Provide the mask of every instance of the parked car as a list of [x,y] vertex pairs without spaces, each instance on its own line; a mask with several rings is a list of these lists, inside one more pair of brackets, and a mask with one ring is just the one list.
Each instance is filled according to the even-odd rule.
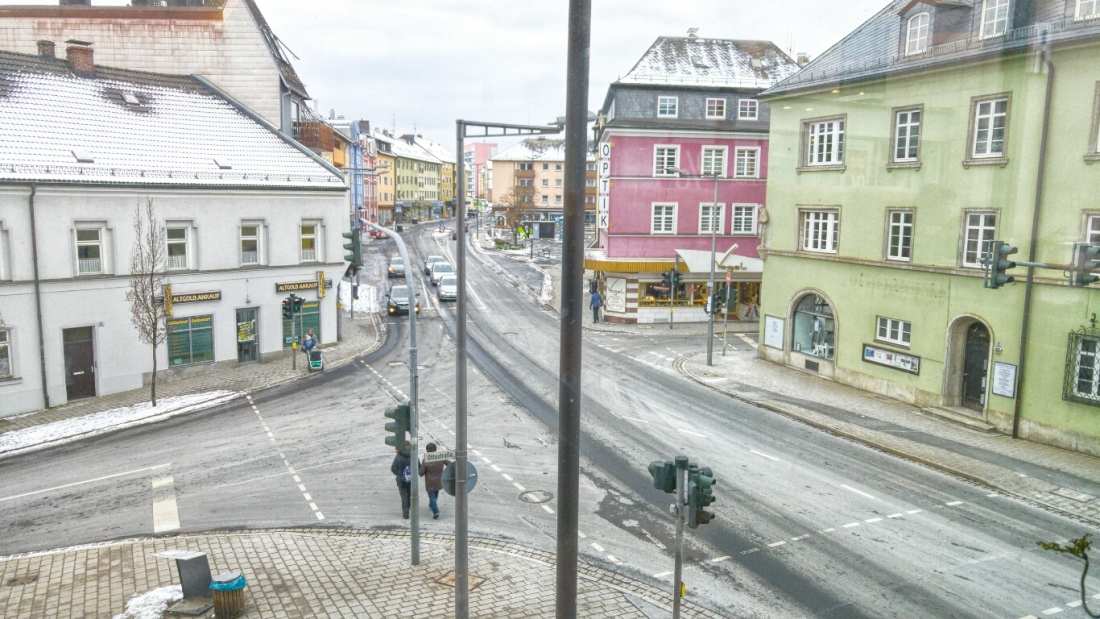
[[457,300],[458,285],[457,282],[457,276],[453,275],[445,275],[440,278],[437,291],[437,296],[439,300]]
[[393,257],[389,264],[387,276],[390,277],[403,277],[405,274],[405,267],[404,263],[400,257]]
[[372,228],[369,232],[369,236],[373,238],[384,239],[388,238],[388,235],[384,232]]
[[446,259],[442,256],[436,255],[432,255],[427,257],[424,261],[424,276],[431,276],[431,268],[434,263],[439,262],[446,262]]
[[430,279],[432,284],[437,285],[442,277],[449,274],[451,275],[455,274],[455,268],[448,262],[442,262],[434,263],[431,270]]
[[[387,304],[387,310],[389,315],[408,314],[409,310],[409,290],[407,286],[403,285],[394,285],[386,296]],[[415,307],[417,315],[420,309],[418,301]]]

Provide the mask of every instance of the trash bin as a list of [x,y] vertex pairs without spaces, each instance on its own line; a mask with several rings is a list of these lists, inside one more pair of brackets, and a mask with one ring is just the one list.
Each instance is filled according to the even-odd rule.
[[395,232],[401,233],[402,231],[403,233],[403,225],[401,224],[397,224],[395,227]]
[[414,217],[413,219],[412,217],[411,223],[414,224],[414,225],[419,224],[419,218]]
[[242,572],[238,570],[232,570],[213,577],[210,587],[212,593],[215,614],[218,619],[233,619],[241,615],[244,609],[244,590],[247,584]]

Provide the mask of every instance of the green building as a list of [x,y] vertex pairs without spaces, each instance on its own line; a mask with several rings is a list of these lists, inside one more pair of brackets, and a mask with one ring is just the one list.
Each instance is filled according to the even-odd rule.
[[[1072,286],[1070,269],[1084,244],[1100,242],[1100,0],[901,0],[894,2],[791,77],[761,95],[772,107],[767,204],[760,357],[913,404],[945,417],[1069,449],[1100,455],[1100,286]],[[995,289],[984,287],[982,258],[995,239],[1020,249],[1015,260],[1047,263],[1049,268],[1011,268],[1016,281]]]

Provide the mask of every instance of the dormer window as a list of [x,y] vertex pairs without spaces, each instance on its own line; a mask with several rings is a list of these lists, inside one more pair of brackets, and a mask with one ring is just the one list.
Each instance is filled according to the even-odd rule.
[[921,12],[909,18],[907,27],[906,48],[906,55],[913,55],[925,52],[928,49],[930,17],[927,12]]
[[658,96],[658,110],[657,114],[658,118],[676,118],[678,115],[678,97],[666,96]]
[[1075,19],[1087,19],[1100,17],[1100,0],[1076,0],[1076,4]]
[[980,37],[985,38],[999,36],[1003,35],[1007,31],[1009,10],[1009,0],[983,0],[982,8]]

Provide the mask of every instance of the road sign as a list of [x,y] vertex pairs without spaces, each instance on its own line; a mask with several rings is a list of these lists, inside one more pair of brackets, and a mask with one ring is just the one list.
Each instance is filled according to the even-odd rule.
[[[456,484],[455,479],[457,466],[457,462],[453,462],[447,465],[442,474],[442,485],[445,492],[454,497],[456,490]],[[472,463],[467,461],[467,493],[473,490],[476,485],[478,475],[475,467]]]
[[423,459],[423,463],[428,463],[445,460],[454,460],[456,457],[456,452],[452,449],[447,451],[427,452]]

